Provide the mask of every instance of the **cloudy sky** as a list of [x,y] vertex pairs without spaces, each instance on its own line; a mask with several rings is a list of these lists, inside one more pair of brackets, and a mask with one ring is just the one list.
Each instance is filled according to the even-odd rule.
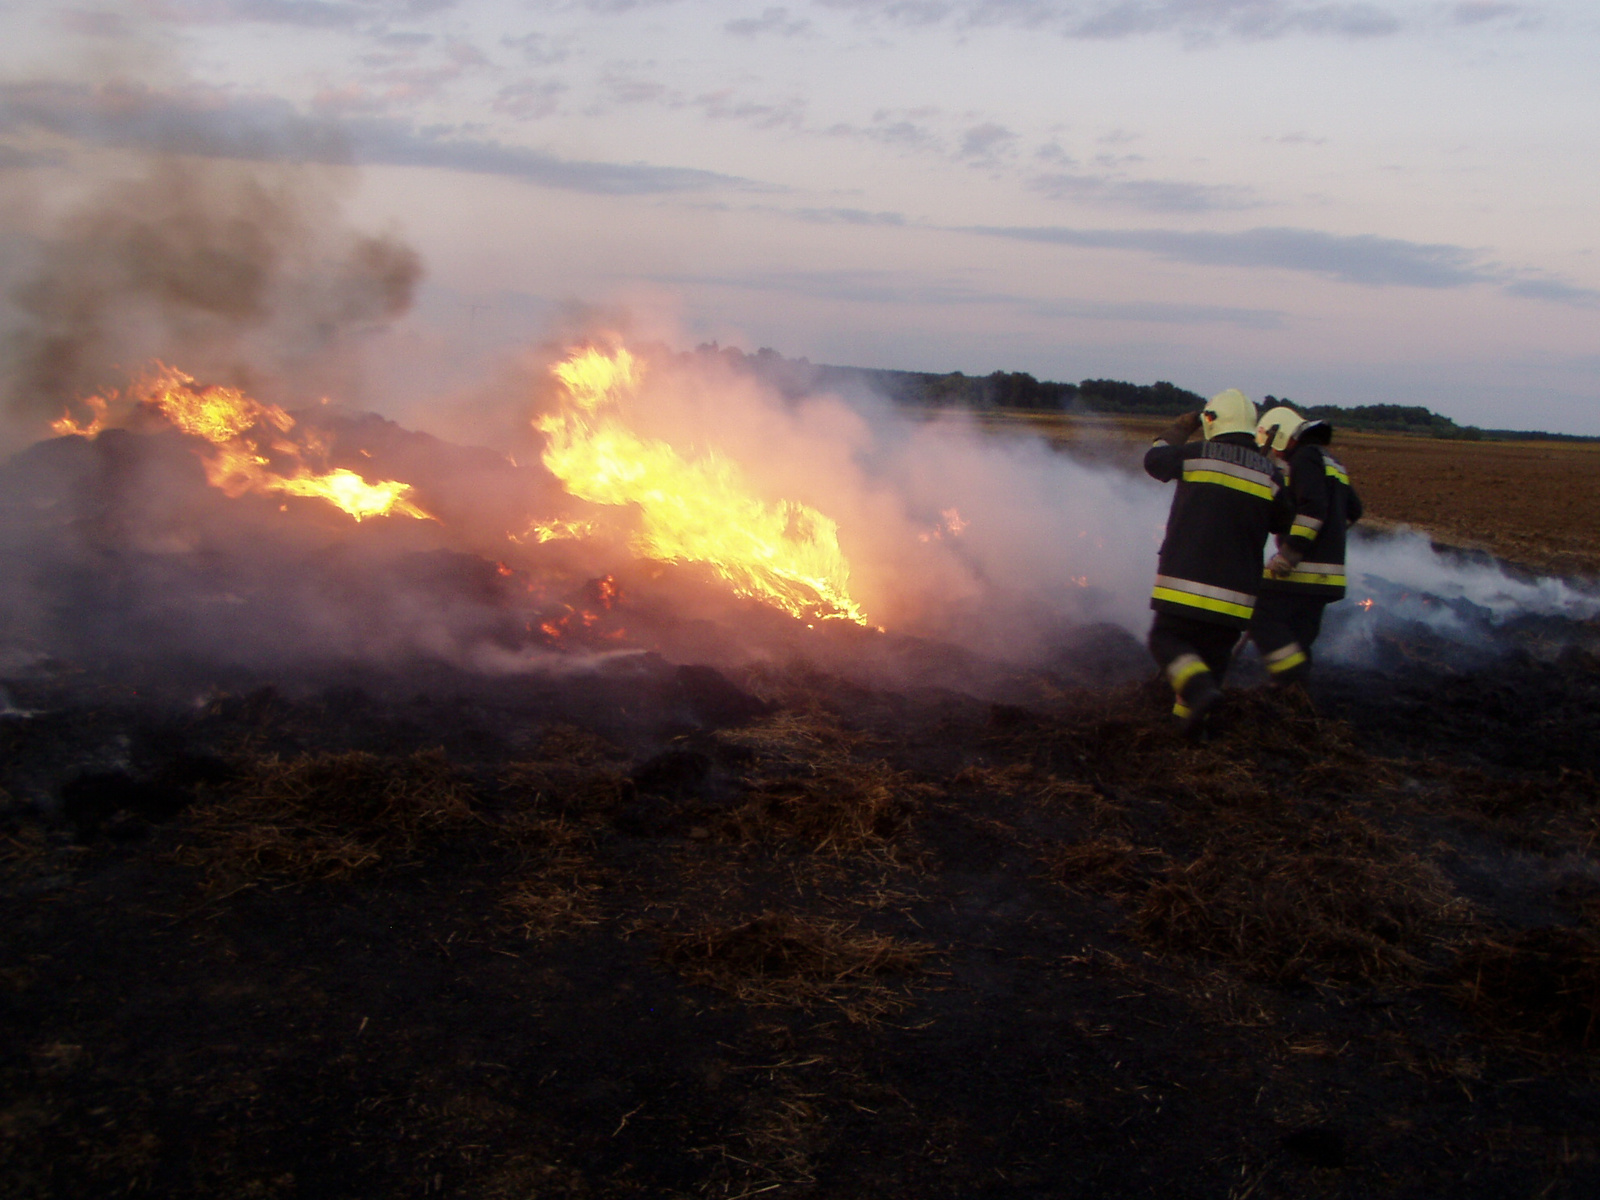
[[628,306],[687,345],[706,339],[848,365],[1170,381],[1206,394],[1231,385],[1317,403],[1419,402],[1473,424],[1600,434],[1600,9],[1579,0],[802,0],[773,6],[688,0],[150,0],[113,4],[0,0],[0,173],[66,191],[85,156],[157,152],[264,161],[354,162],[360,169],[351,218],[409,240],[427,267],[410,335],[459,361],[546,336],[572,304]]

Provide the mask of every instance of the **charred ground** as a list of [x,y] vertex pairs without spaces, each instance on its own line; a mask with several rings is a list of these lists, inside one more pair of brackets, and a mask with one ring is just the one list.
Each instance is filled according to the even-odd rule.
[[[1061,629],[1043,665],[1023,671],[939,642],[796,622],[676,574],[619,562],[608,584],[554,548],[509,565],[435,537],[436,522],[360,525],[297,502],[220,495],[172,437],[117,431],[36,446],[0,471],[5,629],[0,725],[0,994],[0,1186],[8,1196],[953,1197],[1590,1195],[1600,1177],[1594,1047],[1599,1006],[1600,629],[1557,617],[1505,621],[1457,600],[1441,623],[1417,597],[1330,617],[1330,639],[1367,620],[1365,667],[1321,670],[1310,697],[1255,691],[1247,668],[1215,738],[1195,745],[1174,736],[1142,647],[1113,626]],[[539,479],[510,464],[366,421],[327,427],[332,456],[415,480],[430,513],[458,499],[499,545]]]
[[1600,1008],[1600,872],[1594,859],[1600,678],[1581,625],[1554,654],[1544,628],[1465,665],[1419,632],[1387,639],[1377,668],[1325,673],[1309,699],[1237,693],[1216,738],[1190,745],[1167,729],[1158,689],[1116,676],[1143,669],[1131,638],[1096,637],[1098,687],[1079,686],[1082,646],[1051,670],[987,680],[983,689],[873,686],[799,665],[732,672],[625,655],[576,675],[490,679],[435,665],[295,675],[148,676],[44,664],[7,682],[12,710],[1,723],[5,1028],[0,1182],[9,1196],[1287,1196],[1588,1195],[1600,1177],[1593,1047]]

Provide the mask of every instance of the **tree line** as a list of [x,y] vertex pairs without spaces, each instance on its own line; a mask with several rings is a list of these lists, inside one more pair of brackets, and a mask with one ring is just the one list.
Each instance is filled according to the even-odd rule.
[[[792,398],[818,391],[863,386],[905,407],[930,410],[1050,412],[1142,416],[1176,416],[1203,406],[1206,397],[1166,381],[1144,384],[1090,378],[1077,383],[1040,380],[1025,372],[996,371],[979,376],[819,365],[804,359],[787,359],[768,347],[749,355],[735,347],[720,347],[714,343],[700,346],[696,353],[718,355],[738,369],[757,374]],[[1596,441],[1595,437],[1524,430],[1487,429],[1461,424],[1424,406],[1392,404],[1336,405],[1300,405],[1290,398],[1267,395],[1263,408],[1286,403],[1310,418],[1326,420],[1340,429],[1464,440],[1525,440]]]

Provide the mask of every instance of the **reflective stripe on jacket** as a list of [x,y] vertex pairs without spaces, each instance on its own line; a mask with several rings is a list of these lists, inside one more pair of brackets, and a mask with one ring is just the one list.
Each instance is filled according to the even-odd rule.
[[1281,473],[1272,460],[1258,450],[1248,434],[1231,434],[1205,442],[1170,443],[1161,439],[1146,452],[1144,469],[1157,480],[1176,481],[1150,607],[1195,619],[1243,628],[1248,625],[1260,586],[1261,556],[1269,533],[1288,531],[1291,512]]
[[1296,509],[1288,534],[1287,543],[1302,554],[1302,560],[1288,576],[1275,576],[1262,567],[1261,590],[1285,591],[1335,602],[1344,596],[1347,583],[1345,565],[1348,526],[1362,515],[1361,501],[1350,484],[1348,472],[1322,445],[1306,444],[1298,446],[1290,457],[1287,474],[1288,491]]

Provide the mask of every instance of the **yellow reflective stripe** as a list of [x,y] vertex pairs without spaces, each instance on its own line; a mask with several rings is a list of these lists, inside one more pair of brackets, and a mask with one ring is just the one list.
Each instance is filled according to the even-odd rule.
[[1274,493],[1270,486],[1216,471],[1201,469],[1191,470],[1186,467],[1183,476],[1185,482],[1208,483],[1217,484],[1270,500]]
[[1302,653],[1302,648],[1297,641],[1292,641],[1263,656],[1265,661],[1270,663],[1293,655]]
[[1289,535],[1291,537],[1301,537],[1310,540],[1314,540],[1319,530],[1310,526],[1296,522],[1291,528]]
[[1245,605],[1157,586],[1152,593],[1152,598],[1195,607],[1241,618],[1247,619],[1252,615],[1254,604]]
[[1192,709],[1181,701],[1176,701],[1172,710],[1173,715],[1181,719],[1188,719],[1192,714]]
[[1167,673],[1174,691],[1181,692],[1190,680],[1199,674],[1210,671],[1204,661],[1195,655],[1181,655],[1168,664]]
[[1158,574],[1153,582],[1156,587],[1164,587],[1189,594],[1205,596],[1238,604],[1253,605],[1256,598],[1254,593],[1240,592],[1177,577]]
[[1275,674],[1286,672],[1308,661],[1307,655],[1296,647],[1295,652],[1285,658],[1275,661],[1269,657],[1266,663],[1269,672]]
[[1263,577],[1280,583],[1285,582],[1343,587],[1347,585],[1346,574],[1329,574],[1300,571],[1293,571],[1286,575],[1273,575],[1271,571],[1263,568]]
[[1251,455],[1263,463],[1263,467],[1250,466],[1227,457],[1215,455],[1209,450],[1198,458],[1184,459],[1185,472],[1202,471],[1214,471],[1257,482],[1268,483],[1276,479],[1276,473],[1269,469],[1265,469],[1265,460],[1259,455]]
[[1344,469],[1339,465],[1330,461],[1325,461],[1325,474],[1341,483],[1348,485],[1349,481],[1348,475]]

